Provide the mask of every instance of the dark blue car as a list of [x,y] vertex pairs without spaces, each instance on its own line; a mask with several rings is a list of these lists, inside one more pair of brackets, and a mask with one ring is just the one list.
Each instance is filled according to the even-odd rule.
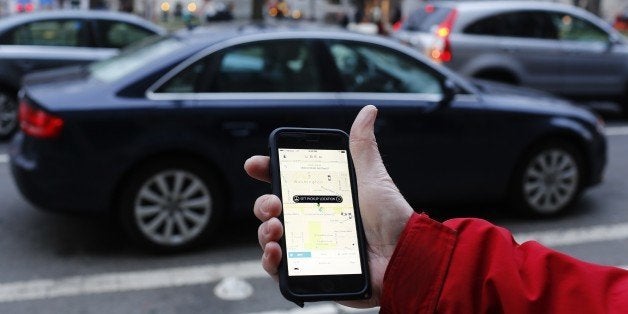
[[501,85],[470,82],[429,61],[411,49],[383,38],[325,29],[294,30],[286,27],[246,27],[184,32],[143,43],[113,58],[90,65],[29,76],[21,93],[20,110],[21,130],[13,140],[10,156],[12,173],[21,193],[36,206],[56,211],[82,211],[116,213],[132,238],[154,248],[169,250],[197,245],[224,219],[249,215],[254,198],[270,188],[247,177],[242,168],[244,160],[254,154],[267,154],[267,135],[279,126],[337,128],[347,130],[359,109],[367,104],[377,105],[380,111],[376,126],[378,140],[387,168],[403,194],[417,206],[480,201],[510,201],[511,208],[538,215],[555,215],[570,207],[583,189],[601,181],[606,159],[606,142],[602,132],[602,122],[589,112],[545,94]]

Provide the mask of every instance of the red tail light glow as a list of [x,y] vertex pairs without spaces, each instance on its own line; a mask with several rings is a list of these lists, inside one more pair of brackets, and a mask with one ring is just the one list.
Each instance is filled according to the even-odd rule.
[[35,108],[26,101],[20,101],[19,114],[20,126],[23,132],[31,136],[39,138],[52,138],[56,137],[61,133],[64,123],[62,119],[39,109]]
[[432,59],[438,62],[448,62],[452,60],[452,51],[450,42],[449,37],[451,33],[452,28],[457,16],[457,12],[454,8],[441,23],[437,27],[435,33],[436,37],[435,41],[430,50],[429,54]]
[[450,29],[445,27],[439,27],[437,31],[437,35],[442,38],[447,38],[450,33]]

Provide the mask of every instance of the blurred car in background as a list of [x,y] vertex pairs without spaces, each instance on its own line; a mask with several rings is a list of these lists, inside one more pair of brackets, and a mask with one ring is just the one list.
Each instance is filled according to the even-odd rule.
[[120,12],[69,10],[67,11],[52,11],[14,15],[0,19],[0,140],[10,137],[17,128],[17,93],[23,76],[33,71],[76,64],[82,64],[113,56],[119,49],[153,35],[165,34],[165,30],[137,16]]
[[12,174],[22,194],[35,205],[54,211],[90,211],[116,214],[131,237],[150,248],[174,250],[198,244],[225,218],[249,217],[254,198],[268,191],[268,186],[248,178],[242,168],[244,160],[253,154],[267,154],[268,133],[280,126],[340,128],[347,131],[357,112],[366,104],[375,104],[380,109],[376,127],[379,147],[391,175],[407,199],[417,206],[464,202],[510,200],[514,208],[536,215],[555,215],[568,209],[584,188],[600,182],[606,159],[606,141],[601,131],[601,121],[590,112],[543,93],[493,83],[469,81],[432,62],[413,49],[393,40],[334,29],[244,26],[230,26],[215,31],[203,29],[178,33],[136,46],[111,59],[100,61],[85,67],[64,69],[27,76],[19,108],[21,128],[9,149]]
[[628,115],[628,44],[625,38],[604,21],[590,13],[576,7],[554,3],[534,1],[522,2],[516,1],[440,2],[425,3],[406,19],[401,30],[393,35],[399,39],[414,46],[434,60],[466,76],[498,81],[540,89],[579,100],[589,99],[618,101],[623,106],[624,112]]

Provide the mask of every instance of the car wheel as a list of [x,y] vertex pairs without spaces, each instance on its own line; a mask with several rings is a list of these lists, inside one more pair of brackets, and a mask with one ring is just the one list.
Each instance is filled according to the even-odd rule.
[[576,149],[570,145],[563,143],[550,143],[539,146],[526,156],[518,168],[513,191],[515,206],[523,212],[535,216],[551,216],[564,212],[578,197],[580,193],[583,179],[583,169],[580,155]]
[[0,91],[0,140],[9,139],[17,129],[18,121],[18,107],[17,102],[14,96],[4,91]]
[[193,247],[203,242],[216,224],[219,219],[219,210],[221,194],[215,181],[210,177],[208,169],[195,162],[183,161],[168,161],[153,163],[138,170],[131,177],[122,193],[120,218],[125,229],[134,240],[145,247],[162,251],[174,251]]

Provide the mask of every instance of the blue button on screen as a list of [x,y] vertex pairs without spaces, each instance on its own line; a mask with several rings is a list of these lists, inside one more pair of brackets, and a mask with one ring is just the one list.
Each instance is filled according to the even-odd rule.
[[288,258],[310,258],[312,257],[311,252],[289,252],[288,256],[290,257]]

